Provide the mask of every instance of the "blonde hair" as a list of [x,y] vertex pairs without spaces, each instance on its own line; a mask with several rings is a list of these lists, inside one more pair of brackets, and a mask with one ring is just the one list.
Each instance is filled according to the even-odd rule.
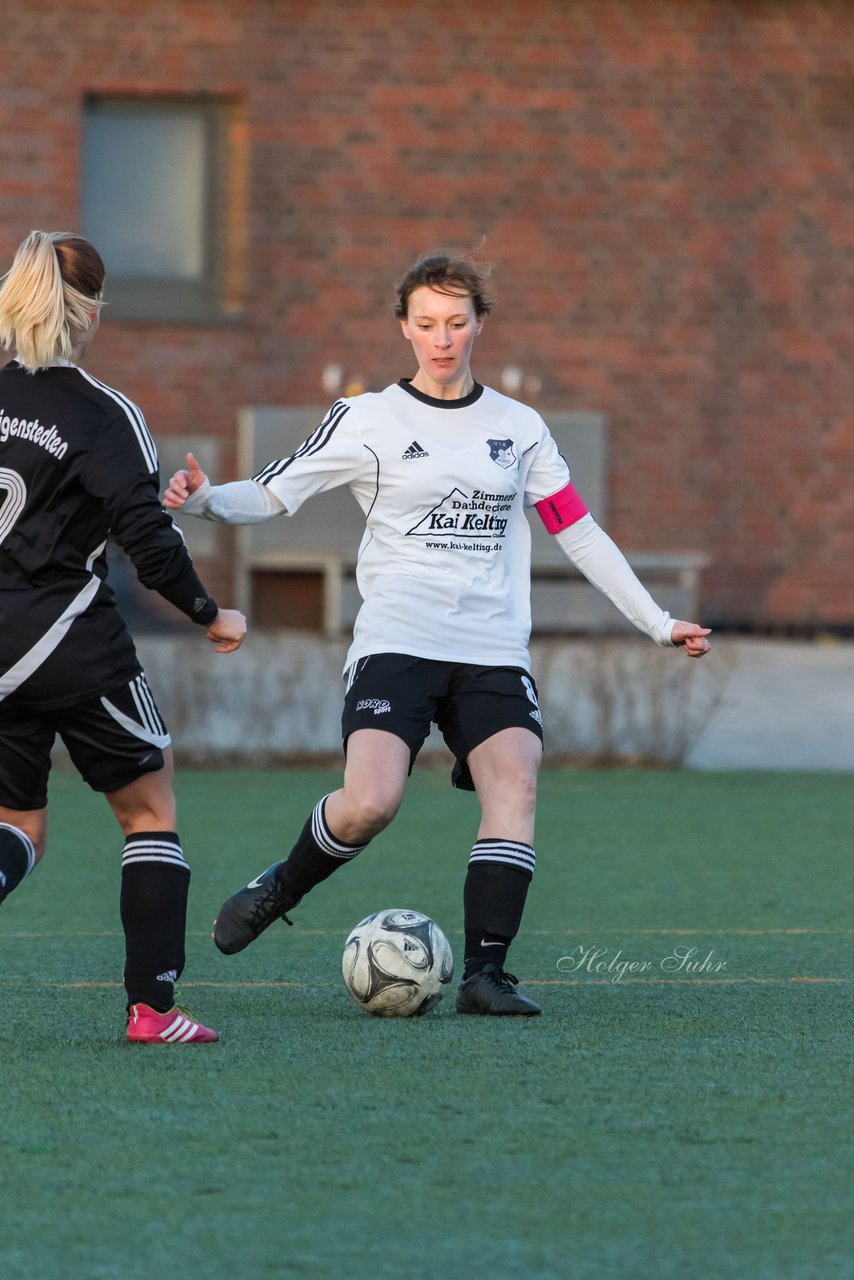
[[0,286],[0,343],[9,350],[15,349],[21,364],[30,373],[53,364],[59,357],[70,359],[74,332],[87,330],[103,304],[101,298],[105,269],[99,254],[89,242],[73,233],[61,232],[46,233],[34,229],[19,247],[11,267]]

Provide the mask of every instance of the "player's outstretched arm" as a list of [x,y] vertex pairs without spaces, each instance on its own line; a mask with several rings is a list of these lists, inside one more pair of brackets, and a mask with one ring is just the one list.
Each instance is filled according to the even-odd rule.
[[187,453],[187,468],[175,472],[171,478],[163,496],[163,505],[171,509],[180,509],[191,495],[204,485],[207,478],[192,453]]
[[236,610],[220,608],[214,620],[207,631],[207,637],[215,646],[217,652],[225,653],[232,652],[239,648],[242,643],[247,631],[246,619],[243,614]]
[[186,514],[217,522],[241,525],[259,523],[285,513],[285,505],[267,486],[254,480],[235,481],[212,487],[208,478],[198,464],[193,454],[187,454],[188,467],[175,472],[163,494],[162,506],[174,510],[183,509]]
[[567,556],[595,587],[604,593],[631,622],[661,645],[682,647],[690,657],[703,657],[710,649],[707,638],[711,631],[696,624],[672,619],[670,614],[660,608],[634,573],[625,557],[604,531],[595,522],[572,484],[551,496],[534,504],[548,532],[552,534]]
[[688,656],[698,658],[708,653],[710,649],[710,644],[706,638],[710,633],[710,629],[701,627],[697,624],[680,621],[675,621],[671,631],[671,642],[674,646],[683,647]]

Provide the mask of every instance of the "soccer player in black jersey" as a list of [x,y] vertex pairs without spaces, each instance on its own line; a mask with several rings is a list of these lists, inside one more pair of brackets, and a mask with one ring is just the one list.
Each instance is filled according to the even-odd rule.
[[346,484],[366,515],[366,531],[358,554],[357,579],[363,599],[347,661],[347,690],[342,724],[346,755],[343,787],[318,801],[288,858],[259,875],[225,902],[215,925],[215,944],[228,955],[241,950],[320,882],[353,858],[395,817],[414,760],[434,721],[457,759],[453,784],[476,791],[481,807],[481,823],[469,856],[464,888],[465,968],[455,1007],[463,1014],[535,1017],[541,1011],[504,968],[509,947],[519,928],[535,864],[534,829],[537,778],[542,752],[542,718],[530,669],[530,534],[523,508],[533,506],[568,557],[644,632],[662,646],[678,646],[694,658],[708,652],[707,628],[673,619],[645,591],[621,553],[588,513],[542,417],[533,409],[476,382],[470,368],[472,348],[490,309],[484,271],[466,257],[437,253],[413,264],[398,289],[397,316],[419,366],[415,375],[378,392],[338,400],[322,424],[291,457],[271,461],[254,479],[211,488],[192,455],[167,488],[165,504],[213,519],[244,523],[294,512],[311,495]]
[[98,329],[105,272],[99,253],[85,240],[73,234],[32,232],[21,245],[0,289],[0,343],[16,355],[0,372],[0,903],[33,869],[46,848],[49,753],[58,733],[80,773],[93,789],[104,792],[124,834],[120,911],[126,942],[127,1039],[145,1043],[206,1043],[219,1036],[174,1005],[174,984],[183,969],[189,870],[177,833],[170,740],[108,585],[105,545],[109,534],[126,550],[142,581],[203,627],[219,653],[238,649],[246,632],[245,619],[237,611],[220,609],[199,580],[179,530],[161,505],[156,450],[139,407],[79,367]]

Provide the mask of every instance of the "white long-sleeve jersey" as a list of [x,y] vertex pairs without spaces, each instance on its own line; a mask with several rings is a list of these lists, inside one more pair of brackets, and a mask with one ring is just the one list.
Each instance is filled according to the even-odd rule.
[[[335,402],[322,423],[291,456],[269,462],[251,481],[202,487],[184,504],[185,512],[230,523],[252,523],[279,514],[294,515],[311,495],[347,485],[365,514],[366,527],[357,555],[357,583],[363,599],[346,665],[373,652],[399,652],[432,659],[487,665],[529,666],[530,606],[530,529],[523,509],[565,492],[570,483],[569,469],[538,412],[477,383],[471,395],[459,400],[434,400],[401,381],[381,391]],[[661,644],[669,644],[671,618],[651,599],[613,543],[579,504],[569,526],[559,530],[543,515],[569,557],[639,627]]]

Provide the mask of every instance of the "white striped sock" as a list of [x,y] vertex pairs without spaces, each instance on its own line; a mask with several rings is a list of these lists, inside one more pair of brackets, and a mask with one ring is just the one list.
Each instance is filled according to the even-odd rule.
[[331,834],[326,824],[324,815],[325,803],[329,796],[324,796],[315,807],[312,814],[312,836],[315,842],[321,850],[330,856],[343,860],[351,859],[360,853],[367,845],[356,846],[348,845],[335,839]]
[[141,863],[162,862],[189,870],[189,866],[185,859],[181,845],[176,839],[169,839],[167,832],[161,837],[154,833],[139,836],[131,835],[127,837],[122,855],[122,867]]
[[474,844],[469,861],[469,866],[489,862],[515,866],[533,876],[536,859],[533,847],[522,842],[494,839],[481,839]]

